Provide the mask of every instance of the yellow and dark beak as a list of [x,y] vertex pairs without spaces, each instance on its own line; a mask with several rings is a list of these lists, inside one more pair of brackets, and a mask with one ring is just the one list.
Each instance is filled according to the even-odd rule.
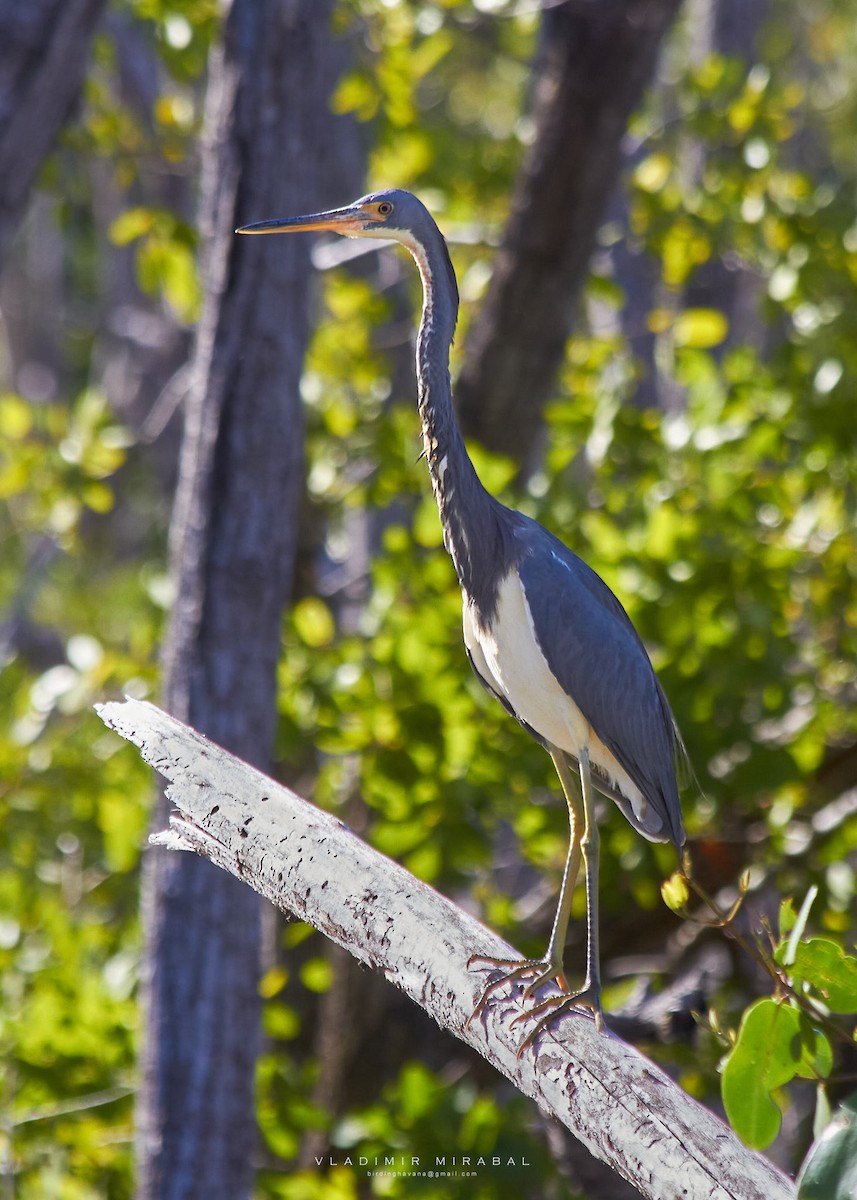
[[281,219],[268,220],[243,226],[234,231],[240,234],[260,234],[316,231],[331,231],[346,236],[357,236],[379,219],[378,214],[361,206],[349,206],[344,208],[313,214]]

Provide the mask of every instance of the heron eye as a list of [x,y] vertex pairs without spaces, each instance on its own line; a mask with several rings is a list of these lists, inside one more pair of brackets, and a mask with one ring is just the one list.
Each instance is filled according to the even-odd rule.
[[383,201],[378,204],[377,210],[380,216],[388,216],[393,210],[393,204],[387,201]]

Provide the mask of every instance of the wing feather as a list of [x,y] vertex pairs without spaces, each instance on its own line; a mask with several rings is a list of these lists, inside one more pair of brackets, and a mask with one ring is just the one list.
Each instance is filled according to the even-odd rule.
[[[675,769],[686,757],[676,723],[642,642],[618,599],[596,573],[564,545],[535,522],[520,525],[518,537],[521,548],[518,571],[532,617],[536,639],[552,673],[581,710],[594,731],[640,789],[676,845],[681,846],[685,840]],[[622,804],[623,812],[644,834],[657,832],[636,821],[628,805]]]

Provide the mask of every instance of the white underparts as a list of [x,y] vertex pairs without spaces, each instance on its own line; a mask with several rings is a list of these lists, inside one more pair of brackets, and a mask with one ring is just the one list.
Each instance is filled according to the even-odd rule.
[[463,619],[464,640],[478,672],[495,692],[505,696],[516,715],[547,742],[579,759],[582,750],[588,746],[591,763],[629,802],[636,817],[642,821],[649,805],[638,787],[593,730],[578,706],[552,673],[537,641],[529,606],[517,572],[513,569],[499,585],[496,613],[489,629],[480,626],[472,605],[465,595]]

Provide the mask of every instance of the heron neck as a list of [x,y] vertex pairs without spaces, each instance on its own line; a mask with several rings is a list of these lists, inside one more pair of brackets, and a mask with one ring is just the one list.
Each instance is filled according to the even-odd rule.
[[496,562],[485,556],[494,541],[493,532],[499,505],[484,488],[469,457],[454,414],[449,369],[449,352],[454,333],[458,308],[458,295],[445,244],[441,243],[435,256],[414,252],[423,280],[424,296],[422,319],[418,336],[416,360],[424,451],[441,520],[445,545],[451,556],[462,587],[470,596],[483,598],[483,607],[493,610],[496,587]]

